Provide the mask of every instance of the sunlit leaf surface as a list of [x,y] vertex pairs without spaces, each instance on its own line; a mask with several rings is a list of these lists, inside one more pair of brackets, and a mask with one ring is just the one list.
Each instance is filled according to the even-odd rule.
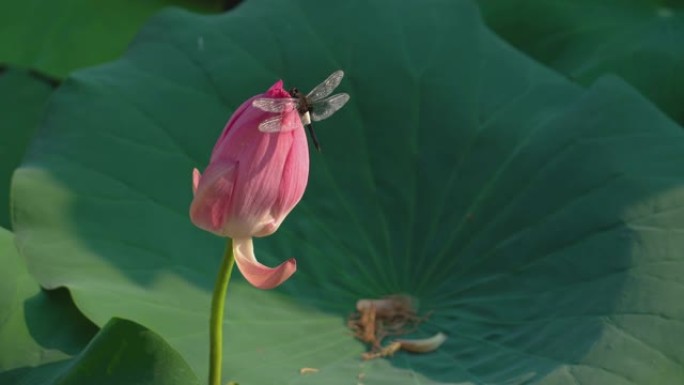
[[67,365],[71,357],[79,353],[97,331],[96,327],[78,312],[66,290],[46,292],[41,289],[35,279],[29,275],[25,262],[14,247],[14,234],[0,227],[0,291],[2,295],[0,299],[0,384],[44,384]]
[[10,68],[5,70],[0,69],[0,226],[11,229],[11,222],[9,212],[9,187],[12,174],[14,170],[20,163],[31,138],[38,124],[45,103],[53,90],[52,85],[45,79],[35,76],[24,70]]

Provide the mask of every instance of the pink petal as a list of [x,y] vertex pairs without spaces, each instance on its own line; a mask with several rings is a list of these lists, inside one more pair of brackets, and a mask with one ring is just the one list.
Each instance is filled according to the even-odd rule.
[[291,277],[296,270],[296,261],[293,257],[274,268],[268,267],[258,262],[254,254],[252,238],[239,238],[233,240],[233,246],[235,261],[240,271],[247,281],[254,286],[260,289],[271,289],[276,287]]
[[[197,186],[196,192],[190,208],[190,216],[191,220],[196,226],[221,236],[226,236],[226,222],[225,218],[229,216],[230,202],[232,196],[235,183],[237,164],[229,162],[213,162],[205,170]],[[193,177],[195,180],[196,173]]]
[[201,176],[201,174],[197,168],[194,168],[192,178],[193,176],[192,184],[193,182],[192,188],[193,186],[193,195],[196,194]]

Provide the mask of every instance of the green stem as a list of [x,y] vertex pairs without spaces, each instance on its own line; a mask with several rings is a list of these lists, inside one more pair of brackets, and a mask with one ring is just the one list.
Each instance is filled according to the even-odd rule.
[[233,244],[232,239],[229,238],[226,247],[220,269],[217,278],[213,293],[211,309],[210,326],[210,357],[209,380],[209,385],[221,385],[222,351],[222,338],[224,311],[227,289],[234,263]]

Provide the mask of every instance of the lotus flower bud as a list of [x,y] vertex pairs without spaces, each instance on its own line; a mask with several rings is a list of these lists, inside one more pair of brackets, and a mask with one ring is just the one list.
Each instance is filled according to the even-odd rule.
[[307,139],[296,108],[283,113],[283,120],[297,123],[284,125],[282,130],[275,132],[261,132],[258,124],[274,115],[252,106],[252,101],[257,98],[291,98],[279,80],[267,92],[249,99],[238,108],[228,122],[213,149],[208,167],[201,174],[196,168],[193,172],[193,185],[194,197],[190,209],[191,220],[196,226],[220,236],[232,238],[236,264],[245,278],[256,287],[266,289],[275,287],[290,277],[296,271],[296,263],[293,258],[274,268],[270,268],[259,263],[254,255],[252,237],[266,236],[275,232],[288,214],[301,199],[308,180],[309,160]]

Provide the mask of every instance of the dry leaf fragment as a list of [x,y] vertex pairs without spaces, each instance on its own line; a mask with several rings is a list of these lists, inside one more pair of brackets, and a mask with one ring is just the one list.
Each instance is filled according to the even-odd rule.
[[302,375],[311,374],[319,372],[319,369],[316,368],[304,367],[299,370],[301,376]]
[[356,304],[357,311],[362,313],[374,307],[376,315],[381,318],[386,317],[394,317],[398,315],[415,314],[415,308],[414,301],[410,296],[404,295],[393,295],[380,299],[359,299]]
[[389,345],[383,348],[376,352],[367,352],[362,354],[362,360],[369,360],[378,358],[391,356],[395,353],[401,348],[401,344],[397,342],[394,342]]
[[368,308],[365,307],[360,311],[361,315],[360,324],[362,329],[361,340],[368,343],[376,344],[376,308],[371,304]]
[[418,353],[424,353],[433,351],[439,348],[445,341],[447,337],[444,333],[440,332],[431,337],[423,339],[398,339],[393,342],[400,344],[401,349],[411,352]]

